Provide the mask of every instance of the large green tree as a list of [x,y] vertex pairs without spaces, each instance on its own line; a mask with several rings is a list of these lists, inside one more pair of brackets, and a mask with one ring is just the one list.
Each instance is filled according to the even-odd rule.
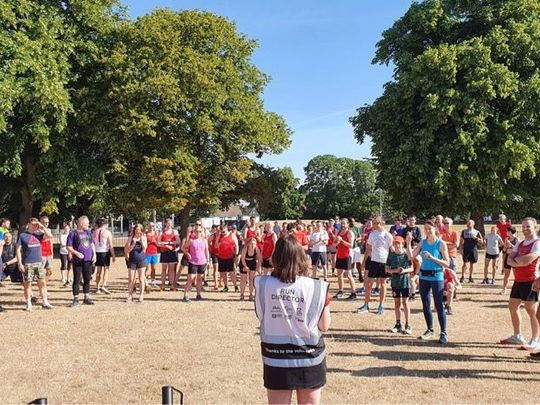
[[332,155],[320,155],[310,160],[305,168],[306,179],[301,189],[305,194],[306,215],[311,218],[329,218],[337,215],[357,218],[361,220],[379,212],[381,192],[377,188],[377,173],[372,163],[368,161],[356,160],[348,158],[339,158]]
[[540,158],[540,3],[536,0],[429,0],[412,4],[408,11],[387,30],[378,44],[374,63],[394,65],[394,80],[384,85],[384,94],[372,104],[358,109],[358,115],[351,119],[358,141],[363,142],[369,135],[373,143],[372,151],[382,184],[406,210],[471,215],[480,222],[482,215],[530,205],[538,201]]
[[249,202],[252,207],[256,209],[263,219],[286,219],[303,218],[305,207],[305,195],[299,189],[300,180],[294,176],[293,170],[289,167],[279,168],[273,168],[261,165],[253,165],[250,176],[244,184],[237,189],[233,195],[237,200],[239,198]]
[[174,11],[158,9],[134,22],[120,25],[115,42],[103,63],[102,94],[96,97],[96,131],[103,135],[102,146],[112,158],[108,175],[114,205],[135,216],[149,208],[161,207],[173,212],[180,212],[182,221],[186,221],[189,215],[210,211],[222,205],[222,197],[233,191],[248,178],[252,164],[249,154],[261,155],[268,152],[279,152],[288,146],[290,132],[282,118],[264,109],[262,92],[269,79],[250,60],[257,43],[237,32],[235,25],[226,19],[207,12],[195,11]]
[[83,91],[91,70],[90,65],[96,60],[101,50],[101,40],[112,29],[117,18],[116,0],[79,0],[63,1],[29,0],[7,0],[0,3],[0,181],[2,185],[0,209],[13,213],[17,208],[19,222],[24,223],[32,214],[57,212],[59,200],[63,206],[76,203],[77,197],[97,192],[102,184],[99,170],[95,170],[96,151],[92,146],[92,138],[85,135],[77,125],[69,125],[84,105]]

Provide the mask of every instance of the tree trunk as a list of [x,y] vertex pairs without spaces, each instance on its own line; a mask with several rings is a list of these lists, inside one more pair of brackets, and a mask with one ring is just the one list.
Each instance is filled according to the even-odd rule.
[[19,227],[21,228],[27,224],[33,212],[35,199],[33,193],[37,163],[35,159],[27,153],[25,153],[22,158],[23,169],[22,174],[22,183],[19,190],[21,197],[21,204],[19,216]]
[[475,221],[475,228],[480,231],[483,236],[485,235],[485,231],[484,220],[483,214],[475,212],[471,213],[471,219]]
[[189,224],[190,212],[191,208],[191,204],[188,202],[180,212],[179,218],[181,230],[181,238],[185,236],[185,233]]

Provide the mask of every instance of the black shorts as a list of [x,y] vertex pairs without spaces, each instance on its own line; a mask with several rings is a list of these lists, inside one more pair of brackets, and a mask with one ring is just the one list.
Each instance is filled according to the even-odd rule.
[[190,263],[188,265],[188,274],[204,274],[206,270],[207,264],[199,265],[197,265]]
[[184,267],[189,267],[189,260],[184,256],[186,255],[184,255],[181,260],[181,266]]
[[261,267],[264,268],[269,269],[273,268],[273,266],[271,262],[270,258],[265,258],[267,259],[263,259]]
[[519,299],[522,301],[538,302],[538,292],[532,291],[531,288],[534,281],[529,281],[527,282],[514,282],[511,290],[510,297],[514,299]]
[[463,253],[463,262],[466,263],[477,263],[478,259],[478,250],[476,249],[472,249],[474,250],[464,250]]
[[385,263],[381,263],[370,260],[368,268],[368,278],[385,278],[389,276],[386,272],[385,267],[386,269],[386,265]]
[[335,247],[328,247],[328,253],[331,254],[336,254],[337,250],[337,248]]
[[308,388],[315,389],[323,387],[326,383],[326,362],[324,359],[321,364],[309,367],[289,368],[274,367],[266,365],[263,366],[263,372],[264,386],[266,389],[277,390],[285,390],[306,389]]
[[499,254],[492,255],[487,253],[485,255],[485,259],[498,259],[499,255]]
[[178,255],[176,251],[168,251],[166,252],[162,252],[160,256],[160,262],[163,264],[173,264],[178,262]]
[[336,258],[335,265],[335,269],[340,270],[350,271],[352,267],[352,261],[350,255],[349,257],[343,258]]
[[96,252],[96,261],[95,265],[98,267],[110,267],[111,260],[111,256],[110,252]]
[[509,255],[508,253],[503,253],[503,269],[506,270],[511,270],[512,268],[508,263],[508,259]]
[[408,288],[392,288],[392,294],[393,298],[408,298],[410,295],[410,289]]
[[323,266],[326,266],[327,262],[327,256],[326,252],[312,252],[311,255],[311,262],[313,266],[317,266],[319,263]]
[[234,258],[226,259],[224,259],[218,258],[218,270],[220,273],[227,272],[232,272],[234,269]]
[[211,254],[211,261],[213,264],[217,264],[218,262],[218,258],[216,254]]
[[128,268],[131,270],[141,269],[146,268],[146,258],[142,260],[129,260],[128,263]]

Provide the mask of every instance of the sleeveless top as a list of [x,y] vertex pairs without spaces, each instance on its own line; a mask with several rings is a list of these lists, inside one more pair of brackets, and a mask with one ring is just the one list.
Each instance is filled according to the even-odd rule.
[[161,252],[167,252],[175,250],[176,246],[176,236],[173,230],[170,230],[170,233],[163,232],[161,235],[161,242],[166,244],[165,246],[161,246]]
[[94,240],[96,253],[105,253],[109,251],[109,233],[107,232],[103,229],[99,229],[95,232],[94,236]]
[[157,254],[158,252],[158,246],[157,244],[158,240],[158,236],[156,232],[152,233],[147,231],[146,235],[147,241],[147,245],[146,254],[151,255]]
[[[539,258],[537,258],[527,266],[514,267],[514,272],[515,282],[527,282],[534,281],[536,278]],[[516,257],[524,256],[530,253],[534,245],[540,240],[538,238],[531,243],[527,245],[524,244],[525,240],[520,242],[518,246],[518,252]]]
[[189,253],[191,257],[189,261],[191,264],[199,266],[202,265],[207,264],[206,251],[207,241],[204,239],[191,239],[189,247]]
[[230,259],[234,258],[235,249],[235,245],[232,233],[230,233],[226,236],[222,236],[219,243],[218,251],[217,256],[222,259]]
[[[350,248],[346,246],[342,243],[341,242],[335,247],[337,248],[336,257],[342,259],[346,258],[350,256]],[[343,240],[343,241],[348,242],[350,242],[350,231],[348,231],[344,234],[339,234]]]
[[326,354],[324,340],[321,332],[317,326],[324,309],[329,284],[323,281],[299,276],[294,283],[283,283],[277,278],[273,276],[257,276],[254,281],[256,292],[255,307],[257,316],[260,322],[260,332],[262,359],[264,364],[272,367],[293,368],[317,366],[323,362]]
[[253,255],[249,255],[249,249],[246,250],[245,260],[246,264],[250,271],[255,271],[257,267],[257,259],[256,250],[254,249]]
[[146,254],[140,239],[135,240],[136,239],[132,239],[132,244],[134,240],[135,241],[135,242],[134,246],[129,255],[129,261],[134,262],[138,262],[145,261],[146,259]]
[[274,248],[274,241],[273,239],[274,233],[269,233],[271,234],[266,234],[263,239],[263,243],[262,252],[263,259],[269,259],[272,255]]
[[433,272],[433,275],[430,276],[424,275],[420,271],[420,279],[428,281],[444,281],[443,267],[432,260],[426,259],[423,254],[424,252],[428,252],[434,257],[438,259],[442,259],[442,256],[440,252],[440,248],[442,241],[439,237],[433,244],[429,244],[427,239],[423,239],[421,243],[421,255],[422,259],[421,270]]

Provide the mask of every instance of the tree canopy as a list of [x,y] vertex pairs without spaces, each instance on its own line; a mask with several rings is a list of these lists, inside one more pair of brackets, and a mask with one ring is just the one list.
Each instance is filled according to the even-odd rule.
[[420,3],[413,3],[405,15],[382,34],[373,63],[394,65],[393,80],[384,86],[384,93],[373,104],[360,107],[356,116],[351,118],[357,140],[362,143],[370,135],[373,143],[372,151],[382,185],[404,209],[411,211],[440,212],[468,215],[479,218],[484,214],[523,208],[538,200],[540,169],[540,2],[531,0],[427,0]]
[[305,193],[306,216],[313,218],[329,218],[335,215],[364,219],[378,213],[381,194],[377,189],[377,174],[372,162],[345,158],[339,158],[332,155],[321,155],[311,159],[305,169],[306,179],[300,190]]

